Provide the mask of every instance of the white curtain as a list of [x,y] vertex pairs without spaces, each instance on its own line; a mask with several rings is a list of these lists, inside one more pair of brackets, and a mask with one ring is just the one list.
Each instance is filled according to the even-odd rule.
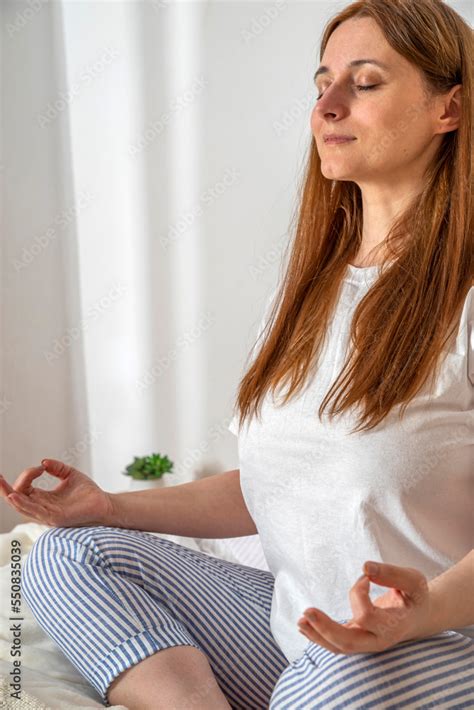
[[[175,463],[168,485],[238,467],[236,438],[227,431],[238,381],[267,296],[276,280],[294,198],[296,171],[309,134],[307,116],[318,24],[297,59],[280,54],[289,23],[305,28],[304,16],[319,14],[303,3],[291,11],[284,3],[58,2],[2,2],[2,149],[1,446],[0,470],[11,484],[23,469],[48,456],[70,462],[110,491],[126,490],[129,481],[121,472],[134,457],[160,451]],[[1,531],[21,520],[0,500]],[[57,483],[46,476],[38,484],[48,488]]]

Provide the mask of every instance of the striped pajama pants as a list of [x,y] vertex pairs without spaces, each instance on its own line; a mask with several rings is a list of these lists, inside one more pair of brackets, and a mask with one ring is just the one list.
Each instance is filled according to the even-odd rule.
[[[108,707],[107,687],[124,670],[162,649],[186,644],[204,651],[221,689],[232,708],[247,710],[351,709],[444,708],[474,708],[474,640],[451,630],[417,641],[404,642],[380,653],[335,654],[309,641],[305,651],[295,662],[289,663],[272,636],[269,624],[274,577],[270,572],[216,558],[147,532],[104,526],[48,529],[38,538],[27,557],[23,571],[23,595],[38,623],[97,692]],[[204,683],[189,700],[187,707],[206,706]]]

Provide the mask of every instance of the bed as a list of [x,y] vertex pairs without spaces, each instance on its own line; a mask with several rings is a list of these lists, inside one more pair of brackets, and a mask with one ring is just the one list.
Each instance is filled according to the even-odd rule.
[[[22,600],[21,613],[23,620],[21,624],[21,702],[9,696],[13,659],[11,655],[13,636],[10,626],[13,622],[9,620],[10,610],[9,601],[11,590],[10,549],[12,540],[21,541],[22,564],[34,542],[49,526],[31,522],[17,524],[11,531],[0,535],[0,596],[3,601],[0,611],[0,708],[23,710],[74,710],[79,707],[83,710],[104,707],[97,692],[77,670],[36,622],[25,600]],[[268,570],[258,535],[238,538],[218,539],[200,539],[153,533],[158,536],[223,559]],[[115,710],[128,710],[124,705],[109,706]]]

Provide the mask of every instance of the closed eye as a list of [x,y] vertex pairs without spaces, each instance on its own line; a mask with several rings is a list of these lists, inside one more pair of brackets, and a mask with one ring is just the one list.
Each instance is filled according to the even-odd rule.
[[[356,85],[356,88],[360,91],[367,91],[375,88],[379,85],[365,85],[367,86],[360,85]],[[318,96],[316,100],[317,100],[321,99],[324,94],[324,92]]]

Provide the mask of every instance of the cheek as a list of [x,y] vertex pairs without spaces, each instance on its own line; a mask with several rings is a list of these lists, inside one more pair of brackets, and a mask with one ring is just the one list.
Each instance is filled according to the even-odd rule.
[[364,122],[369,140],[373,143],[383,144],[394,150],[411,149],[416,150],[416,146],[426,141],[427,129],[422,110],[417,101],[402,105],[398,104],[392,104],[386,107],[380,106],[373,106],[366,116]]

